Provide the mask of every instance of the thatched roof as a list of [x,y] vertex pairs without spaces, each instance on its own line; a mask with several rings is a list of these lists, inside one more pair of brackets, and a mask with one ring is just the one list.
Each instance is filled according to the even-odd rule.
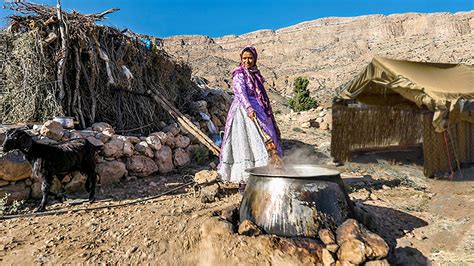
[[[454,116],[460,117],[455,113],[463,113],[466,109],[461,108],[465,106],[466,101],[474,100],[474,66],[458,64],[430,63],[388,59],[389,58],[375,57],[369,65],[355,78],[340,88],[338,98],[345,99],[355,99],[369,104],[382,105],[396,105],[406,102],[410,102],[414,103],[420,107],[425,107],[431,111],[436,112],[433,123],[438,132],[444,129],[442,121],[449,118],[449,112],[452,112]],[[470,116],[464,112],[464,116]]]

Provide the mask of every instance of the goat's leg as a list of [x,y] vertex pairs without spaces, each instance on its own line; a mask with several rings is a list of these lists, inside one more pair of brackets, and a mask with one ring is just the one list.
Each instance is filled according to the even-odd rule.
[[43,176],[42,181],[41,187],[42,193],[42,200],[38,209],[37,208],[37,212],[41,212],[44,211],[46,206],[48,202],[48,196],[51,192],[49,191],[51,186],[51,181],[52,177],[50,176]]
[[40,158],[33,160],[32,165],[32,178],[36,179],[41,182],[42,198],[41,204],[40,205],[37,210],[37,212],[39,212],[44,211],[48,200],[48,194],[51,183],[48,184],[47,180],[45,164],[44,165],[44,160]]
[[87,177],[86,186],[86,191],[89,186],[89,202],[91,202],[91,203],[95,201],[95,192],[96,188],[97,178],[95,170],[95,167],[92,167],[92,169],[88,168],[91,169],[86,173]]

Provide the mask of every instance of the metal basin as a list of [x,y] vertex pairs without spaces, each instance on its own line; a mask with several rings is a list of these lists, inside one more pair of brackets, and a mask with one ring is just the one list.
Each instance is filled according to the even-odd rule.
[[240,207],[240,221],[247,219],[264,229],[265,233],[288,237],[298,236],[309,237],[315,237],[321,227],[334,229],[348,218],[353,217],[352,204],[345,190],[339,172],[314,165],[291,165],[281,169],[271,170],[266,167],[259,167],[247,169],[250,174]]
[[74,117],[56,116],[58,117],[54,117],[53,120],[60,123],[64,129],[70,129],[74,128]]

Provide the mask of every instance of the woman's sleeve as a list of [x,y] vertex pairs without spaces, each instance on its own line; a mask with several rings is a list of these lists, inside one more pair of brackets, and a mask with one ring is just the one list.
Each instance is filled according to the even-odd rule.
[[251,107],[251,105],[248,96],[245,82],[243,73],[238,73],[240,74],[235,75],[233,79],[233,87],[234,95],[239,98],[240,101],[243,105],[246,110]]

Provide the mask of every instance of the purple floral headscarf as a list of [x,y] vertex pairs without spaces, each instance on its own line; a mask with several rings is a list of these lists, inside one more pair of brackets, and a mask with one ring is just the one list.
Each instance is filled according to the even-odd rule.
[[265,80],[261,74],[257,67],[257,61],[258,55],[255,47],[251,46],[245,46],[240,53],[240,57],[242,60],[242,56],[245,51],[249,51],[252,55],[254,60],[254,66],[248,69],[246,69],[243,65],[241,61],[238,66],[233,70],[232,75],[233,77],[237,74],[242,73],[250,80],[254,90],[255,90],[256,97],[258,101],[264,109],[268,115],[272,115],[272,112],[268,97],[263,84],[264,84]]

